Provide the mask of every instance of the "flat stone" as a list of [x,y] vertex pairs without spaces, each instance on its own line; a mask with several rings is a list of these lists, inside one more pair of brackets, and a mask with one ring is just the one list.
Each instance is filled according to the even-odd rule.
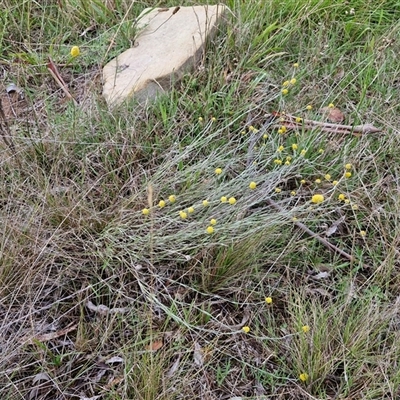
[[201,59],[205,44],[213,34],[220,20],[228,9],[225,5],[159,8],[148,8],[143,11],[138,18],[138,27],[139,33],[135,41],[134,47],[127,50],[111,61],[103,69],[103,94],[109,106],[114,106],[133,96],[140,102],[155,98],[157,94],[171,88],[173,84],[179,80],[183,74],[193,68]]

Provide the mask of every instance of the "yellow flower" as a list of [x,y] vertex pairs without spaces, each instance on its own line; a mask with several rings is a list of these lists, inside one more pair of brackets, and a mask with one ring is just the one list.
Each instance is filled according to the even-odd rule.
[[171,203],[174,203],[176,200],[176,196],[174,195],[170,195],[169,198],[168,198]]
[[292,78],[290,81],[290,84],[294,85],[297,81],[296,78]]
[[324,150],[325,149],[321,148],[317,151],[321,154],[325,153],[324,152]]
[[244,135],[246,134],[246,131],[243,130],[242,132],[241,130],[241,134]]
[[226,203],[227,201],[227,197],[223,196],[222,196],[220,200],[222,204],[223,203]]
[[265,297],[265,300],[266,304],[272,304],[273,301],[271,297]]
[[212,122],[216,122],[216,117],[212,117],[211,120]]
[[252,132],[256,130],[255,129],[254,126],[250,125],[248,128],[248,130]]
[[243,328],[242,326],[242,331],[245,333],[249,333],[250,331],[250,327],[246,326],[244,326]]
[[296,191],[292,191],[290,192],[291,196],[295,196],[296,195]]
[[250,181],[249,188],[251,189],[255,189],[257,186],[256,182],[252,181],[251,183]]
[[307,381],[308,379],[308,374],[306,373],[302,373],[299,375],[299,379],[303,382]]
[[277,150],[278,152],[282,152],[284,150],[284,146],[280,145],[282,146],[279,146]]
[[182,219],[186,219],[187,217],[187,213],[184,211],[180,211],[179,214]]
[[289,89],[284,88],[286,89],[282,89],[282,93],[283,95],[287,95],[289,91],[287,90]]
[[359,208],[357,204],[353,204],[352,207],[353,210],[358,210]]
[[282,160],[280,159],[275,159],[274,162],[276,165],[281,165],[282,164]]
[[323,202],[324,200],[324,196],[321,194],[316,194],[312,196],[311,202],[315,204],[318,204]]
[[348,204],[350,203],[350,200],[349,199],[345,199],[345,203]]
[[287,161],[286,160],[284,164],[288,166],[289,165],[292,163],[288,160]]
[[298,68],[299,67],[299,63],[294,63],[293,66],[294,68]]
[[288,132],[287,131],[286,125],[285,127],[283,124],[280,128],[281,131],[282,129],[283,133],[284,133]]
[[335,181],[332,181],[332,183],[335,187],[339,182],[337,180],[333,180]]
[[159,207],[161,208],[165,207],[166,203],[164,200],[160,200],[158,204]]
[[317,178],[316,180],[315,178],[315,183],[318,184],[322,183],[321,182],[321,179]]
[[303,179],[299,182],[303,185],[306,184],[306,180]]
[[207,233],[210,234],[214,233],[214,228],[212,226],[208,226],[206,230]]
[[289,86],[290,82],[288,81],[284,81],[282,85],[282,86],[287,87],[285,86]]
[[310,327],[308,325],[304,325],[303,327],[302,325],[302,330],[304,333],[308,333],[310,331]]
[[217,220],[213,218],[213,219],[210,220],[210,225],[216,225],[217,224]]
[[301,156],[305,156],[305,155],[307,151],[308,150],[305,149],[301,150],[300,154]]
[[204,207],[207,207],[209,204],[208,200],[203,200],[202,203]]
[[298,218],[297,217],[293,217],[292,220],[293,222],[297,222],[298,220]]
[[278,134],[284,135],[282,134],[286,133],[281,129],[278,129]]
[[142,208],[142,214],[145,215],[149,215],[150,211],[148,208],[144,208],[143,210]]
[[331,177],[331,175],[329,174],[325,174],[324,178],[328,181],[330,181]]
[[306,108],[306,110],[310,111],[311,109],[312,111],[312,105],[307,105]]
[[359,233],[361,237],[364,237],[362,238],[366,237],[366,231],[362,230],[359,232]]
[[267,139],[268,138],[268,134],[264,134],[263,137],[263,139]]
[[236,203],[236,199],[234,197],[230,197],[228,201],[231,205],[234,205]]
[[296,151],[298,149],[298,145],[294,143],[293,142],[292,146],[291,146],[293,151]]
[[344,176],[346,177],[344,178],[350,178],[352,175],[352,173],[348,171],[349,172],[345,172]]
[[199,117],[198,120],[201,124],[203,122],[203,118],[201,117]]
[[286,159],[286,160],[290,162],[292,159],[292,157],[291,156],[287,156]]
[[339,193],[338,200],[340,201],[344,201],[346,197],[345,195],[341,193],[340,195]]
[[215,174],[219,175],[220,174],[222,173],[222,169],[220,168],[216,168],[215,170]]
[[72,57],[76,57],[80,55],[80,48],[77,46],[73,46],[71,49],[70,53]]
[[304,120],[302,118],[298,117],[296,117],[295,120],[297,123],[300,123]]
[[331,102],[328,106],[328,108],[335,108],[335,105],[332,103]]
[[347,163],[346,165],[345,163],[345,169],[347,170],[351,170],[352,168],[352,164],[351,163]]
[[281,189],[277,187],[276,189],[275,187],[275,193],[280,193],[281,191]]
[[188,213],[193,213],[195,211],[193,207],[189,207],[188,209]]

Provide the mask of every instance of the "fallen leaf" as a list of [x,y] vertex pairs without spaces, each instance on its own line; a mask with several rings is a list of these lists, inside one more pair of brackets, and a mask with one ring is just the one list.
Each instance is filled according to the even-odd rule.
[[337,108],[336,108],[325,107],[321,109],[322,113],[326,116],[327,119],[332,122],[337,123],[343,122],[345,118],[343,113]]
[[204,363],[203,351],[200,345],[196,342],[195,341],[194,348],[194,361],[197,366],[202,366]]
[[146,350],[155,351],[156,351],[163,347],[163,341],[159,340],[160,341],[155,341],[146,346]]

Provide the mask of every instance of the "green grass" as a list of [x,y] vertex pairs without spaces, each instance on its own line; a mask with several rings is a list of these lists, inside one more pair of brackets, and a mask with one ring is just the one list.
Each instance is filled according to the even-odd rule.
[[[225,0],[233,13],[204,51],[203,68],[187,74],[172,90],[144,108],[132,101],[111,111],[101,96],[101,66],[134,43],[136,16],[152,2],[67,0],[42,2],[5,0],[0,17],[0,74],[5,78],[0,93],[9,128],[0,119],[0,307],[0,393],[3,399],[31,398],[46,399],[89,398],[116,399],[300,399],[397,399],[400,395],[399,355],[399,216],[399,79],[400,7],[398,1],[255,1]],[[382,133],[351,136],[301,128],[278,134],[279,123],[268,125],[267,116],[274,111],[322,121],[321,108],[332,103],[344,113],[346,124],[357,125],[369,123],[382,129]],[[52,58],[79,104],[68,101],[47,71],[48,56]],[[298,227],[293,218],[353,257],[352,261],[329,249]],[[24,90],[24,97],[12,112],[4,88],[12,81]],[[285,96],[281,93],[283,81],[296,79]],[[77,44],[82,54],[71,60],[69,52]],[[322,204],[311,204],[313,194],[324,195]],[[212,218],[217,220],[212,235],[206,232]],[[328,229],[342,218],[334,234],[326,235]],[[222,196],[235,198],[237,203],[221,202]],[[155,6],[177,5],[167,1]]]

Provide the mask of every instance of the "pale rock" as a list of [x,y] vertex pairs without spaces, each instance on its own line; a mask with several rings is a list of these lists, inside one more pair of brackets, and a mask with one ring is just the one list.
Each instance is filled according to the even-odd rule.
[[159,8],[148,8],[143,11],[138,18],[138,29],[139,33],[135,41],[134,47],[127,50],[108,63],[103,70],[103,94],[109,106],[114,106],[133,96],[140,102],[144,102],[148,99],[152,99],[160,92],[167,90],[188,71],[193,68],[201,59],[205,44],[215,31],[218,24],[228,9],[225,5]]

